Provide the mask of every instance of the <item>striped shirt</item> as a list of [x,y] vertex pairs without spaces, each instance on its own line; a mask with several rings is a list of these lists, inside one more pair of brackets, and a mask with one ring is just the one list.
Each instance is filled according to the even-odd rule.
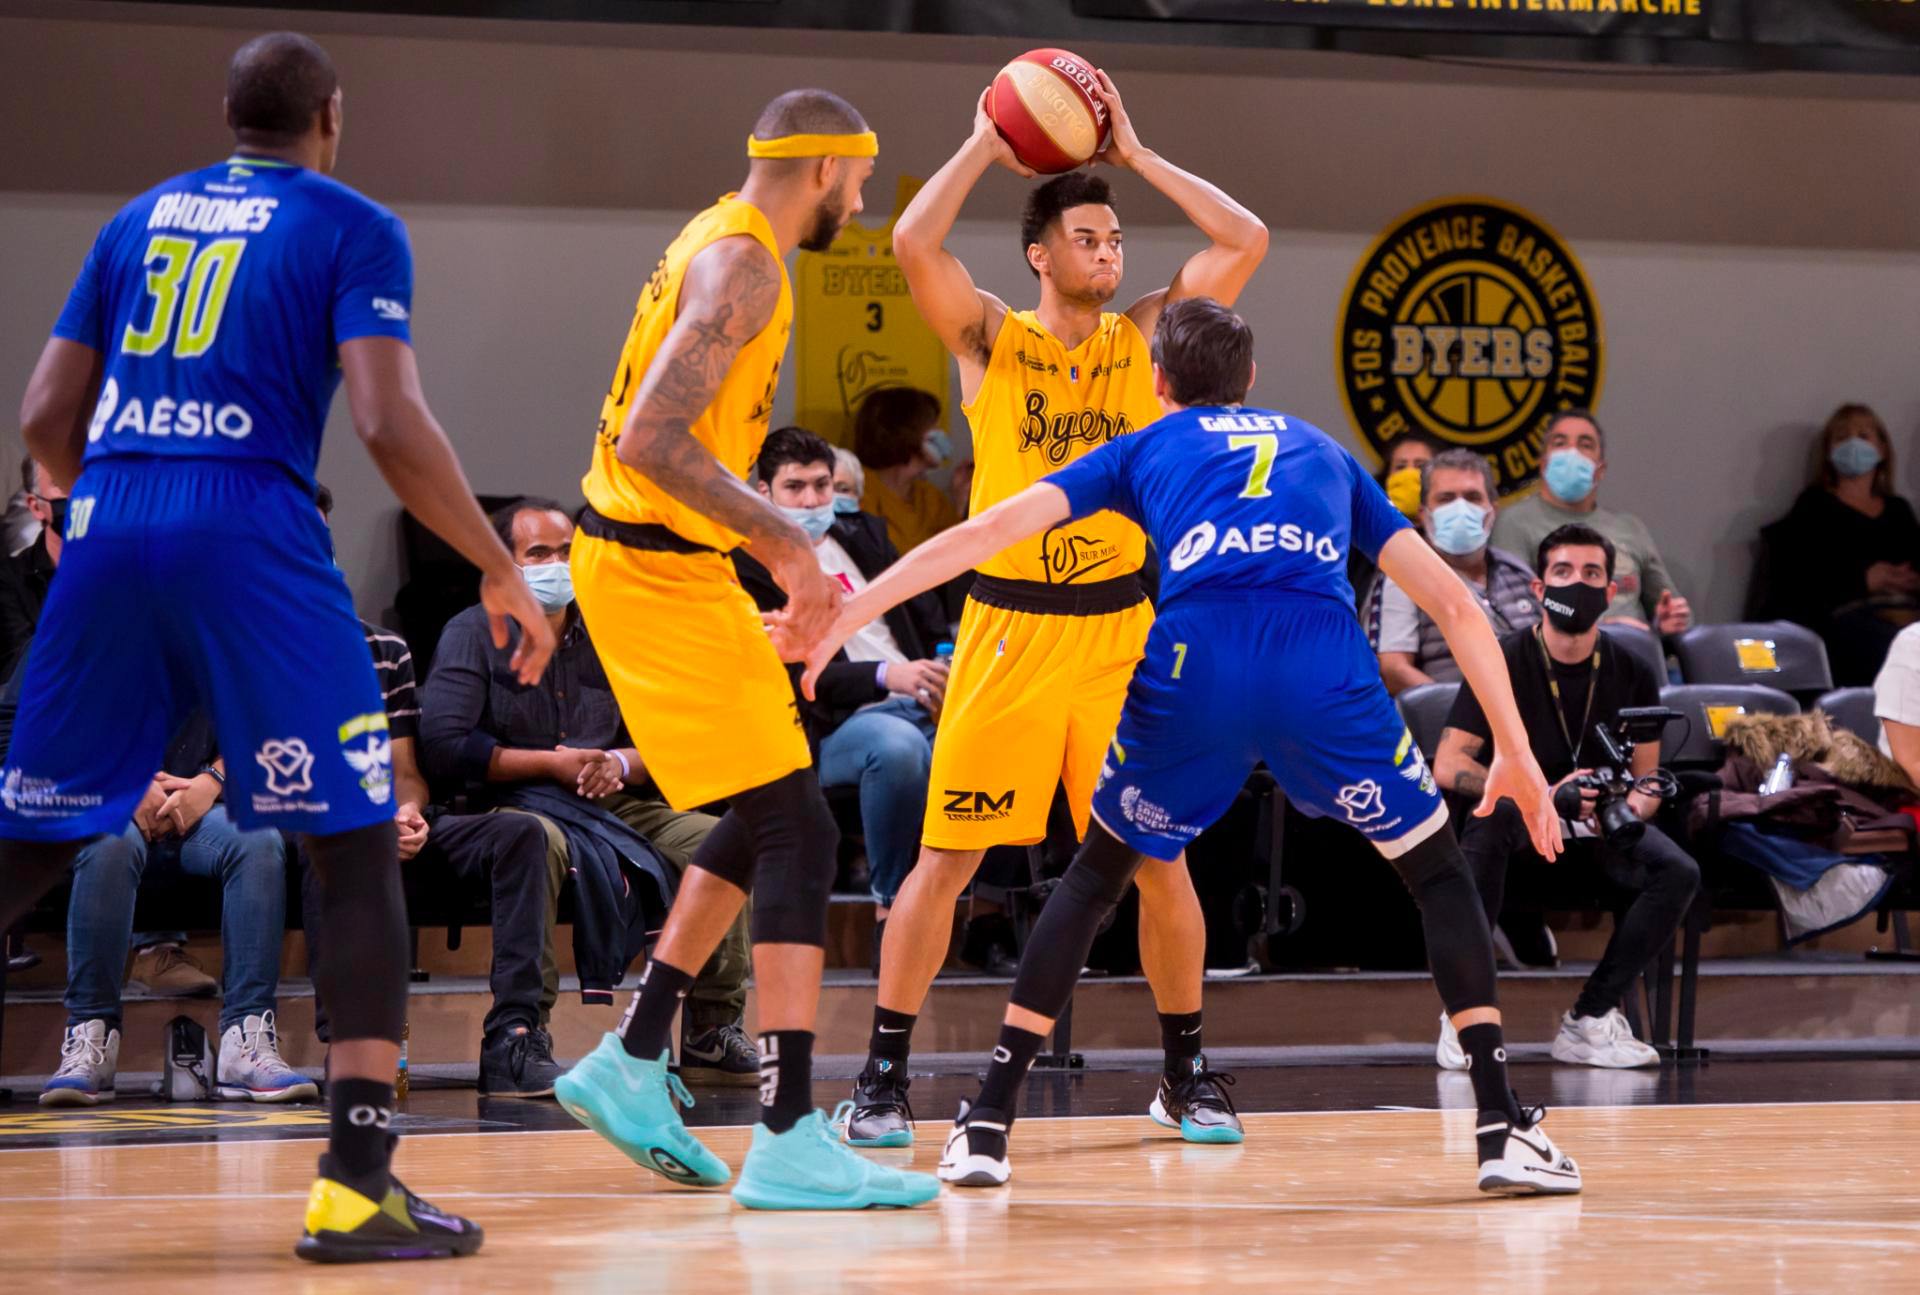
[[421,711],[417,700],[416,675],[410,649],[405,639],[394,633],[362,620],[363,633],[373,658],[376,673],[389,723],[389,734],[392,739],[413,739],[418,737]]

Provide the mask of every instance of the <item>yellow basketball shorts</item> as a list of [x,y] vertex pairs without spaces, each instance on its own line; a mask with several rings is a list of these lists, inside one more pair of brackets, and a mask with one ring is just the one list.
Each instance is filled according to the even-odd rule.
[[576,532],[570,560],[575,596],[633,743],[666,801],[677,810],[689,809],[771,782],[812,762],[787,669],[772,646],[753,601],[740,585],[731,561],[717,552],[655,552]]
[[1024,610],[1020,598],[996,599],[996,588],[1025,582],[990,581],[983,576],[966,604],[933,755],[922,844],[945,850],[981,850],[999,844],[1030,844],[1043,839],[1056,786],[1064,783],[1076,830],[1084,837],[1093,790],[1154,616],[1143,597],[1120,609],[1072,612]]

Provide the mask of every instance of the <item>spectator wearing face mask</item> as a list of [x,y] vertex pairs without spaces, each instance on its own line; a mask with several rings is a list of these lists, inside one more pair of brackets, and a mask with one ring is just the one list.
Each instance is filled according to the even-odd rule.
[[1502,509],[1491,538],[1497,547],[1516,553],[1534,553],[1548,534],[1572,522],[1584,525],[1606,537],[1616,550],[1616,593],[1602,619],[1676,635],[1693,624],[1689,602],[1676,591],[1650,532],[1637,516],[1600,507],[1597,496],[1607,468],[1604,431],[1589,410],[1567,409],[1553,415],[1544,435],[1540,491]]
[[[1494,513],[1492,472],[1484,457],[1468,449],[1449,449],[1436,457],[1425,467],[1417,520],[1430,543],[1467,586],[1498,637],[1535,625],[1542,614],[1532,588],[1534,573],[1523,559],[1488,545]],[[1383,679],[1392,695],[1426,682],[1457,682],[1463,677],[1436,622],[1391,580],[1382,580],[1380,632],[1377,647]]]
[[35,629],[62,550],[68,502],[67,494],[36,461],[30,458],[23,463],[23,493],[30,514],[39,524],[37,537],[19,553],[0,562],[0,680],[10,677]]
[[926,391],[908,387],[884,387],[869,393],[861,402],[855,417],[854,450],[865,470],[865,486],[860,508],[885,522],[889,540],[902,554],[958,522],[958,515],[951,501],[925,475],[951,458],[951,442],[945,430],[937,426],[941,411],[939,400]]
[[[1422,472],[1442,447],[1419,433],[1409,433],[1394,440],[1375,477],[1398,511],[1417,524],[1421,503]],[[1380,613],[1380,591],[1375,565],[1355,547],[1348,556],[1348,577],[1371,642],[1377,643]]]
[[1893,451],[1883,423],[1868,406],[1847,403],[1834,412],[1820,433],[1812,478],[1786,517],[1764,528],[1755,603],[1759,618],[1791,620],[1817,632],[1826,644],[1836,686],[1871,684],[1900,628],[1920,617],[1920,523],[1909,503],[1893,491]]

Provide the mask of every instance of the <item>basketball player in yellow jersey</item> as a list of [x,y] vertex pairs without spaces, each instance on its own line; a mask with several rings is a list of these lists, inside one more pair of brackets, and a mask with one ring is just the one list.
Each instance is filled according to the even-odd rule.
[[742,543],[771,570],[791,600],[775,630],[795,660],[822,635],[837,601],[805,531],[743,482],[764,438],[793,308],[783,257],[796,246],[822,251],[861,208],[860,187],[873,170],[877,141],[853,106],[826,91],[800,89],[774,99],[752,128],[747,183],[695,217],[672,243],[643,290],[603,408],[570,565],[579,604],[644,767],[627,771],[633,782],[650,777],[675,809],[727,798],[731,807],[696,853],[623,1024],[555,1085],[562,1106],[640,1165],[681,1184],[724,1184],[729,1169],[684,1129],[674,1099],[691,1100],[667,1068],[669,1028],[690,983],[752,892],[763,1111],[733,1196],[747,1207],[777,1209],[916,1205],[937,1194],[935,1179],[871,1163],[832,1139],[811,1100],[811,1056],[837,832],[818,785],[781,656],[725,554]]
[[[1139,528],[1108,511],[1002,552],[982,566],[966,606],[935,746],[921,852],[888,917],[868,1065],[857,1082],[846,1139],[855,1146],[909,1146],[913,1137],[906,1068],[912,1025],[948,947],[954,904],[989,846],[1040,841],[1056,787],[1063,781],[1078,832],[1084,836],[1095,782],[1152,618],[1138,578],[1146,543]],[[1110,144],[1095,160],[1134,172],[1177,204],[1210,241],[1162,288],[1117,314],[1106,308],[1120,290],[1124,262],[1120,225],[1106,181],[1081,170],[1049,180],[1028,196],[1021,233],[1027,267],[1041,282],[1038,308],[1019,312],[977,286],[964,265],[943,246],[973,185],[994,162],[1031,178],[988,119],[983,94],[969,140],[918,194],[894,227],[894,250],[918,308],[958,361],[976,461],[971,510],[977,515],[1095,447],[1159,419],[1147,339],[1167,302],[1203,294],[1231,304],[1265,254],[1265,225],[1223,192],[1143,147],[1111,79],[1097,74],[1112,126]],[[1201,1056],[1200,1017],[1205,931],[1199,905],[1182,860],[1150,863],[1139,872],[1142,961],[1161,1019],[1167,1071],[1149,1112],[1193,1141],[1240,1141],[1240,1124]]]

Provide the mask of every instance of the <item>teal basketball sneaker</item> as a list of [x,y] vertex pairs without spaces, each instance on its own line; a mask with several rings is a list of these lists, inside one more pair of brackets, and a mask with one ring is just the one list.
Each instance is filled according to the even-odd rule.
[[766,1210],[848,1210],[875,1207],[913,1207],[935,1198],[939,1185],[932,1175],[896,1169],[868,1160],[842,1144],[833,1127],[845,1120],[852,1103],[843,1103],[832,1119],[817,1108],[785,1133],[775,1134],[763,1124],[755,1126],[751,1145],[732,1198],[747,1208]]
[[1229,1073],[1210,1071],[1203,1054],[1192,1059],[1190,1073],[1178,1079],[1163,1074],[1159,1088],[1150,1106],[1149,1115],[1157,1124],[1179,1129],[1185,1141],[1204,1144],[1237,1144],[1244,1140],[1243,1126],[1225,1089],[1236,1081]]
[[694,1099],[677,1077],[667,1071],[669,1052],[650,1062],[630,1057],[617,1035],[608,1032],[594,1050],[554,1083],[554,1094],[563,1108],[578,1121],[602,1136],[636,1164],[683,1185],[716,1186],[725,1184],[731,1176],[727,1166],[686,1130],[674,1102],[691,1109]]

